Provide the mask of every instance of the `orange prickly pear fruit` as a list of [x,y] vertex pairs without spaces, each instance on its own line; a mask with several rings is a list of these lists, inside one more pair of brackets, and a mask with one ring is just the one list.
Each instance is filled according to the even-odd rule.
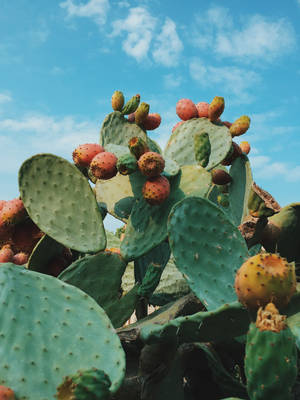
[[8,244],[2,247],[0,251],[0,263],[12,262],[14,255],[13,251],[12,250],[10,245]]
[[19,198],[15,198],[6,202],[0,212],[0,226],[4,225],[13,225],[18,223],[25,219],[27,215],[27,212],[24,206],[23,201]]
[[98,144],[94,143],[87,143],[85,144],[80,145],[73,151],[72,155],[75,165],[83,167],[87,167],[91,164],[90,163],[94,157],[96,155],[99,153],[104,151],[104,148]]
[[29,254],[24,252],[19,252],[14,255],[12,259],[12,262],[17,265],[23,265],[27,263],[29,258]]
[[200,102],[196,104],[196,106],[198,113],[198,117],[204,117],[208,118],[209,103],[204,102]]
[[163,176],[158,176],[153,178],[149,178],[144,184],[142,190],[142,194],[145,200],[151,205],[159,205],[163,203],[168,197],[170,193],[170,186],[169,182],[167,178]]
[[237,272],[235,280],[235,288],[239,301],[245,306],[250,309],[257,309],[271,302],[280,308],[288,304],[289,300],[296,290],[296,280],[295,267],[294,263],[288,263],[286,259],[277,254],[269,253],[261,253],[252,257],[245,261]]
[[120,91],[115,91],[112,96],[111,101],[112,107],[114,111],[121,111],[124,105],[124,96],[122,92]]
[[142,154],[149,151],[149,148],[146,142],[141,138],[137,137],[134,137],[129,140],[128,148],[129,146],[130,151],[136,158],[138,160]]
[[14,391],[11,389],[5,386],[0,385],[0,400],[15,400],[15,398]]
[[233,122],[229,129],[232,137],[239,136],[243,134],[249,129],[250,125],[250,119],[248,116],[244,115],[243,115]]
[[180,118],[185,121],[193,118],[197,118],[198,116],[198,111],[196,106],[192,100],[183,98],[178,101],[176,105],[176,112],[179,117]]
[[142,124],[148,116],[150,107],[148,103],[142,102],[138,107],[134,114],[135,116],[135,123],[138,125],[142,125]]
[[161,122],[161,118],[160,114],[156,113],[149,113],[141,125],[142,128],[146,130],[153,130],[159,127],[159,126]]
[[224,98],[219,96],[215,96],[211,103],[210,102],[208,113],[208,117],[212,122],[216,122],[223,112],[225,107],[225,105]]
[[249,153],[251,149],[249,142],[245,141],[242,141],[239,145],[243,153],[248,154],[249,154]]
[[158,153],[154,152],[146,152],[140,157],[138,161],[138,165],[140,172],[144,175],[148,177],[154,177],[160,175],[162,171],[163,172],[165,165],[165,161],[162,156]]
[[107,152],[101,152],[96,155],[92,160],[90,164],[90,170],[93,176],[99,179],[105,179],[105,180],[109,179],[113,177],[117,174],[117,158],[113,153]]

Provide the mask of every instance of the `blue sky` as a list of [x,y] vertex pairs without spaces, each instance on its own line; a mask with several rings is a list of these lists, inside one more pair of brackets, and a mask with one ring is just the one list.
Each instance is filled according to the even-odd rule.
[[63,0],[42,1],[38,0],[1,0],[0,23],[0,199],[7,200],[18,196],[17,173],[20,165],[27,158],[39,152],[50,152],[71,160],[72,151],[78,144],[98,141],[101,124],[106,114],[111,112],[111,95],[116,90],[121,90],[127,99],[139,92],[141,100],[150,104],[150,112],[159,112],[162,117],[162,125],[150,135],[164,147],[178,118],[175,111],[177,101],[182,98],[190,98],[196,103],[200,101],[210,102],[214,96],[224,96],[225,108],[222,119],[232,122],[244,113],[251,117],[251,128],[241,139],[249,141],[252,148],[249,156],[255,182],[271,193],[282,206],[300,200],[300,53],[299,49],[300,19],[300,0],[280,1],[259,1],[221,0],[212,2],[168,0],[161,1]]

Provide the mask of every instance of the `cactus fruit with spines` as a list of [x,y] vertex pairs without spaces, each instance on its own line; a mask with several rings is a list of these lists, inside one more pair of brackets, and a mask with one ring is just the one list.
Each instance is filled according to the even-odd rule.
[[[0,271],[1,302],[0,335],[0,384],[12,388],[17,398],[25,400],[51,400],[55,394],[63,400],[95,398],[120,400],[127,399],[161,400],[171,393],[175,400],[203,398],[203,388],[208,390],[207,398],[229,398],[233,396],[253,399],[291,399],[297,395],[300,383],[297,373],[296,346],[300,349],[300,293],[297,288],[300,253],[300,203],[293,203],[283,208],[266,192],[254,184],[246,147],[233,142],[233,137],[245,133],[250,123],[249,117],[243,116],[232,124],[219,120],[224,108],[224,99],[216,96],[210,104],[178,101],[176,111],[182,120],[173,130],[164,150],[146,132],[160,127],[161,117],[156,113],[151,114],[137,94],[124,105],[124,95],[116,90],[112,97],[113,112],[106,116],[101,126],[99,145],[94,144],[93,156],[74,151],[77,165],[53,154],[38,154],[25,161],[19,171],[20,202],[24,204],[22,219],[8,214],[9,199],[0,202],[0,253],[11,249],[10,257],[2,260]],[[104,229],[103,222],[107,212],[124,223],[122,240]],[[92,174],[95,157],[110,157],[105,173]],[[146,352],[154,368],[144,374]],[[148,315],[148,304],[160,307]],[[167,360],[157,350],[166,348]],[[216,170],[227,180],[216,179]],[[145,164],[154,160],[154,167]],[[137,365],[143,365],[142,375]],[[259,327],[252,323],[257,319]]]

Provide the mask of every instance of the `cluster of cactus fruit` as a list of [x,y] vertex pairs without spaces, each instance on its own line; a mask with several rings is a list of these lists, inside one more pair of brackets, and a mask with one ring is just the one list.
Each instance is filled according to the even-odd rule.
[[[246,133],[250,125],[249,116],[242,116],[232,123],[220,119],[225,107],[224,98],[217,96],[209,103],[180,99],[175,108],[180,120],[174,127],[164,150],[146,133],[160,126],[160,114],[149,114],[150,104],[140,103],[140,95],[135,95],[125,104],[123,93],[115,90],[111,100],[113,111],[103,120],[99,143],[80,144],[73,152],[73,163],[55,155],[46,153],[32,156],[21,165],[19,172],[20,198],[0,202],[0,400],[47,400],[55,398],[62,400],[184,400],[209,399],[291,400],[300,398],[299,364],[300,334],[300,295],[297,285],[300,256],[300,203],[293,203],[282,208],[271,195],[253,182],[248,154],[251,148],[248,142],[234,143],[233,138]],[[108,213],[125,223],[116,236],[104,229],[103,221]],[[134,312],[137,322],[128,323]],[[149,314],[149,305],[157,309]]]

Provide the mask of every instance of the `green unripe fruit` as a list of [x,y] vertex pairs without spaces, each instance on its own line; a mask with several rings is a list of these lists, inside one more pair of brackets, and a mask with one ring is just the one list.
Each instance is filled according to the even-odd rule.
[[147,144],[142,138],[138,137],[134,137],[130,139],[128,146],[130,150],[130,151],[136,158],[138,160],[142,154],[149,151],[149,148]]
[[111,102],[113,110],[116,111],[121,111],[123,107],[124,103],[124,97],[122,92],[120,91],[115,91],[112,96]]
[[134,96],[133,96],[125,105],[123,109],[121,111],[122,115],[127,115],[132,113],[136,111],[138,107],[140,100],[140,95],[138,94]]
[[148,116],[150,107],[148,103],[142,102],[138,107],[136,111],[135,112],[135,123],[138,125],[142,125],[142,124]]
[[256,323],[251,323],[247,336],[245,366],[245,372],[247,379],[247,390],[251,400],[293,400],[292,390],[296,380],[297,374],[297,350],[295,342],[295,338],[285,322],[286,317],[279,314],[273,303],[269,303],[264,309],[260,308],[257,314],[257,319]]
[[131,154],[124,154],[118,158],[117,165],[117,169],[120,174],[124,175],[128,175],[136,171],[138,167],[136,158]]
[[195,158],[198,163],[203,167],[205,168],[208,164],[211,151],[211,146],[208,133],[204,132],[199,132],[194,135],[194,146]]

